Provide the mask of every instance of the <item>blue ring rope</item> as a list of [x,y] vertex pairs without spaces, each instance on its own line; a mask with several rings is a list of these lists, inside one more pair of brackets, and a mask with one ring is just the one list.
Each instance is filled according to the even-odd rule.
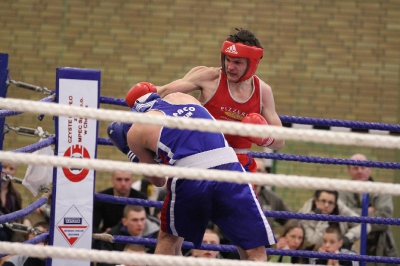
[[[400,264],[400,258],[377,256],[373,256],[353,254],[340,254],[320,252],[314,251],[292,250],[286,250],[270,248],[266,248],[267,254],[273,255],[277,255],[297,257],[303,257],[316,258],[329,259],[342,260],[357,261],[378,262],[383,263]],[[153,238],[146,238],[126,236],[118,235],[113,236],[115,243],[124,243],[146,245],[151,246],[155,246],[157,243],[157,239]],[[228,252],[237,253],[236,247],[232,245],[202,244],[201,244],[201,249],[206,250],[210,250],[224,252]],[[193,243],[184,241],[181,248],[189,249],[193,249],[194,247]]]
[[[400,225],[400,219],[398,218],[369,217],[357,216],[330,215],[324,214],[300,213],[283,211],[264,211],[266,217],[289,219],[315,220],[319,221],[342,222],[364,223],[379,224],[396,225]],[[97,193],[94,194],[94,199],[100,201],[111,203],[119,204],[138,205],[146,207],[152,207],[161,208],[164,202],[160,201],[156,201],[133,198],[128,198],[109,195]]]
[[0,224],[3,224],[9,222],[14,221],[25,216],[26,216],[35,210],[43,205],[47,202],[47,198],[45,197],[40,197],[40,198],[31,204],[26,207],[22,209],[8,214],[2,215],[0,217]]

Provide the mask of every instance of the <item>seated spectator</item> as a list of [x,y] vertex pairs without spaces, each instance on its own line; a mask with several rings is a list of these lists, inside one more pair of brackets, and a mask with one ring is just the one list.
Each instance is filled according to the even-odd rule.
[[[1,176],[2,178],[0,198],[0,215],[4,215],[20,210],[22,206],[22,199],[20,194],[14,186],[10,179],[3,179],[5,173],[13,177],[15,176],[17,170],[17,166],[15,163],[7,162],[2,162],[2,172]],[[20,242],[16,238],[20,236],[8,228],[4,227],[0,229],[0,241],[15,241]],[[18,220],[14,222],[22,222]]]
[[[314,195],[314,197],[306,201],[302,208],[298,211],[304,213],[327,214],[331,215],[358,216],[355,212],[345,205],[342,201],[338,200],[338,191],[322,190],[317,190]],[[322,237],[325,230],[330,224],[330,222],[325,221],[305,220],[302,223],[305,229],[306,235],[306,250],[317,250],[322,244]],[[353,243],[360,238],[361,230],[361,223],[343,222],[339,223],[340,230],[343,236],[343,248],[351,249]],[[367,225],[368,232],[370,229],[370,225]]]
[[[219,251],[193,249],[191,252],[191,256],[195,257],[208,258],[221,258]],[[214,245],[220,244],[220,239],[218,235],[214,230],[210,229],[206,229],[203,239],[203,244],[216,244]]]
[[[146,253],[146,249],[145,246],[137,244],[127,244],[124,249],[124,252],[133,253],[144,254]],[[146,265],[130,264],[119,264],[115,266],[144,266]]]
[[[356,254],[356,253],[346,249],[342,248],[343,242],[342,235],[340,229],[337,225],[333,225],[328,227],[325,231],[323,235],[322,246],[317,250],[320,252],[325,252],[339,254]],[[345,266],[359,266],[359,261],[349,261],[341,260],[314,258],[309,259],[310,264],[315,265],[322,265]]]
[[[377,256],[397,257],[397,248],[390,225],[380,224],[371,224],[371,231],[367,237],[367,250],[366,255]],[[368,216],[375,217],[392,218],[394,209],[392,196],[385,194],[370,194],[369,199]],[[341,200],[349,207],[358,214],[361,215],[362,201],[362,194],[345,191],[339,191],[339,199]],[[348,173],[352,180],[371,182],[375,182],[371,176],[371,168],[362,166],[357,166],[353,165],[351,166],[347,166]],[[354,154],[350,159],[354,160],[365,161],[367,160],[366,156],[362,154]],[[373,262],[369,262],[365,265],[370,266],[382,265]]]
[[[151,238],[157,238],[160,227],[158,220],[151,216],[147,216],[145,210],[142,206],[130,205],[126,205],[124,209],[124,213],[123,217],[120,222],[116,226],[112,227],[108,233],[112,235],[117,235],[138,237]],[[112,243],[103,241],[101,244],[101,250],[118,251],[123,251],[126,245],[127,244],[121,243]],[[155,247],[151,247],[146,250],[148,254],[149,253],[154,253]],[[100,266],[110,265],[108,264],[97,264]]]
[[[93,226],[93,233],[106,233],[114,226],[120,222],[123,216],[124,209],[125,205],[121,204],[117,204],[99,201],[94,201]],[[103,194],[124,197],[136,198],[143,199],[147,199],[146,195],[131,188],[133,181],[133,177],[131,173],[123,172],[119,171],[115,171],[112,175],[111,180],[113,186],[98,193]],[[100,224],[103,226],[100,229]]]
[[[45,266],[46,264],[45,259],[43,258],[39,258],[29,257],[21,255],[16,255],[12,256],[8,256],[6,259],[2,265],[5,266]],[[49,224],[46,222],[40,222],[36,224],[33,226],[43,233],[48,231],[49,229]],[[31,233],[30,233],[28,237],[30,239],[38,235]],[[37,245],[47,245],[47,243],[40,243]]]
[[[285,211],[291,211],[289,207],[283,202],[282,198],[268,187],[260,185],[254,185],[255,192],[258,197],[262,210]],[[256,157],[255,159],[257,166],[257,173],[268,173],[267,169],[262,159]],[[270,217],[266,217],[270,225],[274,230],[274,224],[277,223],[282,226],[286,223],[287,219],[276,218]]]
[[[278,240],[276,247],[277,249],[296,250],[302,250],[305,237],[305,231],[300,221],[293,219],[288,220],[284,226],[282,236]],[[267,261],[272,262],[290,263],[295,264],[304,264],[308,262],[306,258],[297,257],[285,256],[274,255]]]

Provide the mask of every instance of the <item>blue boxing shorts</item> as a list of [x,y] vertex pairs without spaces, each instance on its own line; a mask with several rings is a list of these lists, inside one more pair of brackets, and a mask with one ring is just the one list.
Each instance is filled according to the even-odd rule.
[[[269,246],[276,243],[276,240],[269,224],[261,208],[257,198],[250,184],[242,184],[223,182],[190,180],[175,177],[168,179],[167,186],[168,191],[162,208],[161,219],[161,230],[172,235],[181,237],[188,241],[192,242],[196,248],[200,247],[209,220],[215,223],[226,237],[235,245],[247,250],[261,246]],[[240,163],[236,162],[216,166],[208,169],[228,170],[243,172],[243,169]]]

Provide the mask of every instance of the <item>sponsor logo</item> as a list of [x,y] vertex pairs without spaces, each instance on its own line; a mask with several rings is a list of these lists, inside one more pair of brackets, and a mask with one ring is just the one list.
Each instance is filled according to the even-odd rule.
[[64,217],[64,224],[82,224],[82,218],[78,218],[74,217],[72,218],[70,217],[66,218],[68,217]]
[[[67,179],[71,181],[72,182],[79,182],[81,181],[88,175],[89,171],[88,169],[72,168],[62,168],[63,172]],[[86,148],[81,145],[73,145],[68,148],[64,153],[64,157],[76,158],[77,159],[87,158],[91,159],[89,153]]]
[[61,234],[71,247],[76,243],[89,227],[87,222],[82,216],[74,204],[61,219],[57,224],[57,228]]
[[238,54],[238,53],[234,44],[230,46],[224,51],[227,53],[229,53]]
[[187,106],[180,109],[179,109],[175,112],[173,114],[174,117],[189,117],[193,116],[193,112],[197,111],[196,110],[196,108],[192,106]]
[[222,106],[220,109],[226,116],[232,119],[241,121],[247,114],[246,112],[240,110],[235,108]]
[[243,118],[243,116],[239,114],[231,112],[225,112],[225,115],[229,117],[235,119],[233,120],[237,120],[241,121]]

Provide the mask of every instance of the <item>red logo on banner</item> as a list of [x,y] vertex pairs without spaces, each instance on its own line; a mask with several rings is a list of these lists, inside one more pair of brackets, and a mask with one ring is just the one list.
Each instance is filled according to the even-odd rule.
[[[79,182],[83,180],[87,175],[90,171],[87,169],[73,168],[62,168],[64,174],[67,178],[69,180],[72,182]],[[89,152],[88,152],[86,148],[80,145],[72,145],[74,146],[70,146],[66,151],[65,150],[64,157],[76,158],[79,159],[86,158],[90,158]]]

